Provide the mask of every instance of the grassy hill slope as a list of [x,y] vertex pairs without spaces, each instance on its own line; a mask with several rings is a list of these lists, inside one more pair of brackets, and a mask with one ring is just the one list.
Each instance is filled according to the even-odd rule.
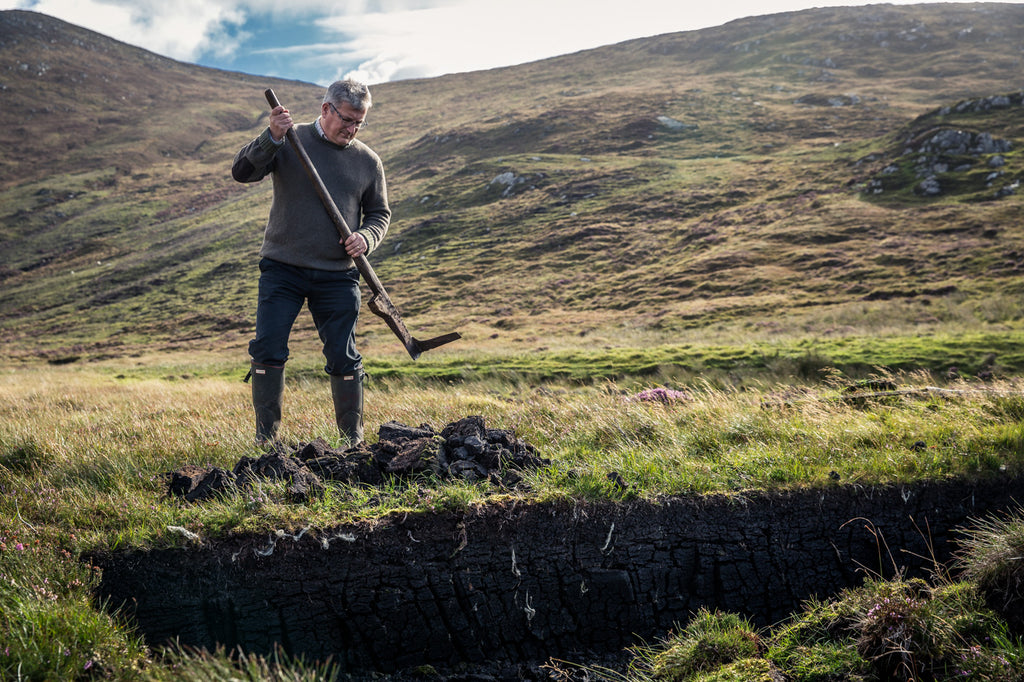
[[[978,3],[821,9],[745,19],[711,29],[652,37],[514,67],[375,86],[371,125],[360,136],[386,160],[394,214],[391,234],[371,260],[414,333],[422,337],[458,329],[466,339],[435,354],[608,348],[699,342],[723,343],[991,331],[1019,344],[1024,274],[1022,214],[1024,5]],[[272,87],[300,121],[316,116],[321,87],[183,65],[32,12],[0,12],[0,242],[0,340],[15,358],[94,358],[179,349],[243,353],[253,325],[256,255],[270,198],[269,185],[239,186],[227,174],[234,151],[265,125],[264,87]],[[364,313],[363,349],[383,357],[403,355],[386,326]],[[298,341],[296,350],[315,354],[317,346]]]

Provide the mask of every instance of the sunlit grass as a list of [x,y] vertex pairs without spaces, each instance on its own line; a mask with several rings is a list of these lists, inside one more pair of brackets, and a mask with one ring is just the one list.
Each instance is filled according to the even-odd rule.
[[[670,495],[857,483],[866,484],[1017,473],[1024,468],[1024,404],[1018,380],[931,386],[932,377],[923,373],[890,376],[901,389],[892,395],[853,401],[842,389],[853,382],[836,375],[826,383],[716,387],[704,381],[683,387],[670,402],[641,399],[642,380],[580,384],[561,382],[539,384],[494,379],[474,381],[399,379],[372,379],[367,390],[366,423],[370,441],[385,421],[439,428],[468,415],[481,415],[490,427],[511,430],[538,449],[551,464],[526,475],[526,488],[507,492],[480,486],[464,489],[432,479],[396,480],[370,495],[358,488],[332,485],[322,499],[296,506],[271,485],[252,502],[235,495],[200,506],[185,505],[166,496],[166,475],[186,464],[232,468],[243,455],[256,455],[248,384],[216,375],[186,378],[170,373],[160,380],[62,367],[18,370],[0,376],[0,475],[6,494],[3,504],[37,523],[75,530],[101,544],[168,542],[166,526],[202,526],[209,532],[255,530],[270,526],[329,525],[401,511],[483,502],[499,494],[546,500],[575,496],[591,499],[657,499]],[[288,443],[308,442],[320,438],[338,445],[327,382],[321,377],[300,372],[287,381],[281,437]]]
[[[198,361],[190,373],[179,367],[27,367],[0,374],[0,570],[15,580],[6,591],[4,630],[19,658],[41,677],[85,675],[86,665],[124,677],[161,673],[170,665],[219,671],[230,659],[220,656],[155,661],[122,624],[88,603],[92,575],[75,558],[94,549],[181,545],[227,534],[326,529],[348,523],[373,522],[392,514],[464,510],[479,504],[563,500],[645,500],[656,504],[668,496],[830,486],[1015,475],[1024,470],[1024,392],[1019,379],[957,380],[938,386],[929,372],[875,376],[898,390],[878,395],[837,371],[819,373],[817,382],[719,384],[704,380],[659,387],[638,376],[620,381],[527,381],[512,374],[471,380],[388,377],[372,379],[367,388],[366,430],[372,442],[382,422],[438,427],[470,415],[481,415],[489,427],[512,430],[551,463],[524,475],[524,487],[504,490],[485,483],[442,481],[431,476],[389,480],[380,487],[335,485],[301,505],[289,502],[283,482],[268,482],[196,505],[167,496],[167,474],[187,464],[232,468],[242,456],[260,454],[254,443],[249,388],[232,365]],[[320,373],[298,366],[288,379],[281,436],[291,444],[321,438],[338,445],[327,382]],[[260,658],[241,663],[265,678],[278,669]],[[44,587],[55,581],[75,588],[54,601]]]

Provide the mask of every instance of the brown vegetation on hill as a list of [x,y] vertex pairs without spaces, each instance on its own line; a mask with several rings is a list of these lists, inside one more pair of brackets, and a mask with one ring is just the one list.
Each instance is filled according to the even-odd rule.
[[[372,260],[412,330],[462,330],[468,349],[625,345],[647,338],[691,340],[714,334],[749,337],[855,335],[897,325],[901,332],[1016,326],[1024,283],[1024,238],[1020,226],[1024,109],[1020,103],[1024,5],[978,3],[820,9],[745,19],[711,29],[658,36],[514,67],[377,85],[371,126],[362,135],[386,160],[395,216],[391,235]],[[321,87],[181,64],[30,11],[0,13],[0,142],[6,150],[0,162],[0,283],[0,339],[19,357],[96,357],[151,349],[210,348],[243,354],[252,321],[256,256],[270,188],[235,185],[226,172],[235,149],[265,124],[264,87],[272,87],[301,121],[315,115]],[[921,151],[940,129],[1005,142],[1005,146],[958,153]],[[384,326],[367,320],[364,344],[400,353]]]

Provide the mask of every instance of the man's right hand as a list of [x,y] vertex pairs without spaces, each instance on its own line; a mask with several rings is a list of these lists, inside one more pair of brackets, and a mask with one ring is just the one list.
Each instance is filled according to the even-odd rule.
[[278,106],[271,111],[269,121],[269,127],[271,135],[276,142],[280,142],[284,139],[287,131],[293,127],[293,122],[289,112],[284,106]]

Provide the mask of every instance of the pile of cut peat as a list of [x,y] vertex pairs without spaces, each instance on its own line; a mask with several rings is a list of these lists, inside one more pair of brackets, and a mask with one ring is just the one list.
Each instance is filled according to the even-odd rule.
[[460,479],[472,482],[486,481],[501,488],[515,488],[522,484],[521,472],[549,464],[549,460],[539,457],[535,447],[517,438],[511,430],[487,428],[483,417],[469,416],[447,425],[438,433],[428,424],[412,427],[395,422],[386,422],[378,430],[378,442],[371,444],[364,443],[346,450],[334,449],[322,439],[292,447],[279,443],[259,458],[243,456],[232,469],[187,465],[169,475],[168,493],[194,502],[252,487],[265,480],[286,482],[289,501],[302,502],[325,491],[326,482],[379,486],[390,478],[434,477],[441,480]]

